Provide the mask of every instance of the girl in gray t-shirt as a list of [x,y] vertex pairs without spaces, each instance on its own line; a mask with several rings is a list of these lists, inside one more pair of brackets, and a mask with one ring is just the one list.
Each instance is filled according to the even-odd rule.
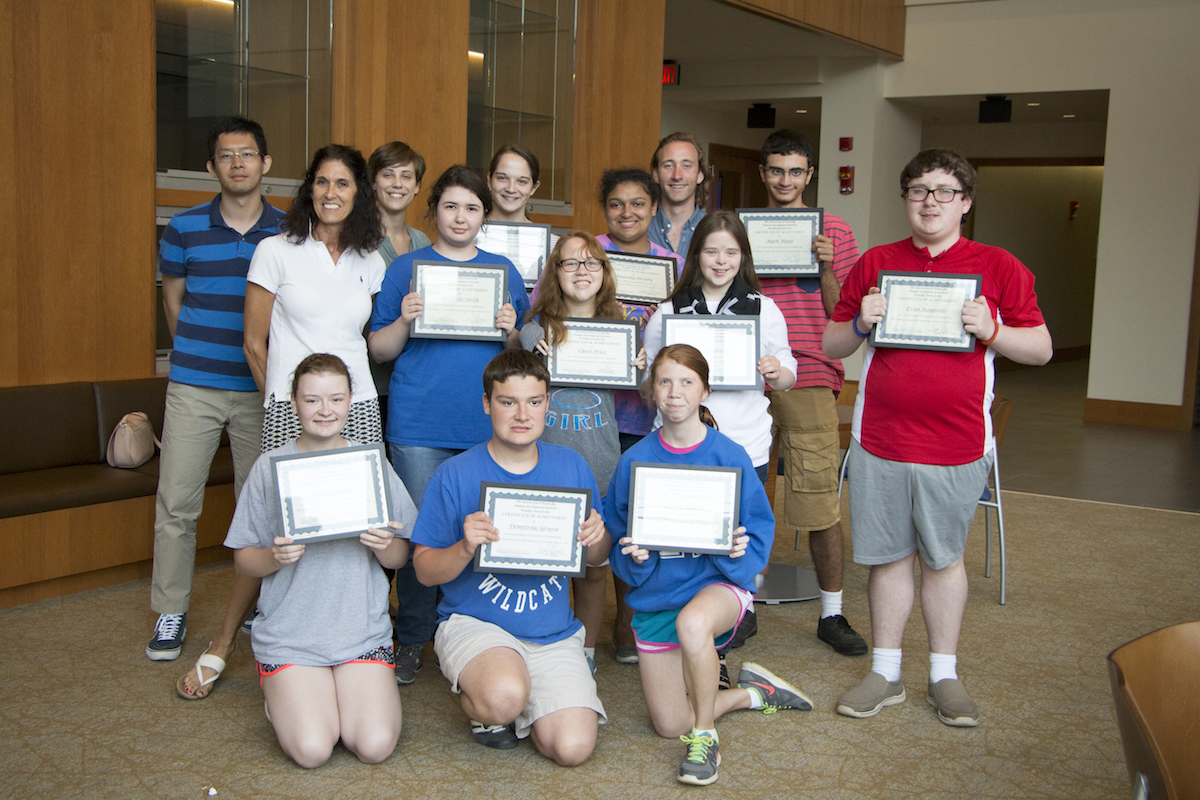
[[[625,320],[625,308],[616,298],[616,279],[604,249],[591,234],[576,230],[559,239],[539,280],[532,307],[519,336],[523,349],[549,355],[550,345],[566,341],[569,334],[563,320],[570,318]],[[586,459],[602,492],[607,489],[621,453],[613,389],[568,387],[551,387],[543,441],[572,448]],[[575,615],[585,627],[585,651],[594,668],[594,652],[604,611],[608,563],[598,567],[588,567],[585,577],[572,579]],[[619,660],[623,651],[637,657],[629,624],[633,612],[623,603],[623,584],[617,584],[618,613],[615,636]],[[644,370],[646,353],[642,349],[631,364]]]
[[395,748],[401,725],[401,707],[394,680],[391,629],[388,613],[388,582],[381,567],[398,568],[408,560],[408,538],[417,513],[405,488],[384,458],[381,462],[392,499],[394,521],[385,528],[371,528],[357,537],[299,544],[285,537],[275,492],[271,457],[341,449],[356,444],[340,436],[350,410],[350,381],[347,367],[337,356],[319,354],[306,357],[297,368],[292,388],[292,405],[300,420],[302,432],[298,439],[260,456],[247,477],[225,544],[235,550],[235,567],[240,574],[264,577],[251,639],[270,719],[282,749],[302,767],[311,768],[324,764],[339,739],[366,764],[384,761]]

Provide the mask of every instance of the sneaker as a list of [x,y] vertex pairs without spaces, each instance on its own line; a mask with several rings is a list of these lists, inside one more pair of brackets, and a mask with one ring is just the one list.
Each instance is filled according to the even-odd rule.
[[161,661],[175,660],[179,657],[186,632],[186,612],[181,614],[160,614],[156,623],[153,636],[146,647],[145,654],[150,660]]
[[849,656],[865,655],[868,651],[868,646],[863,637],[854,630],[844,616],[839,614],[820,619],[818,624],[817,635],[820,640],[826,642],[839,654]]
[[755,689],[762,698],[764,713],[771,713],[783,709],[812,710],[813,702],[796,687],[775,675],[760,665],[750,662],[744,662],[739,670],[738,689]]
[[394,672],[397,683],[401,685],[408,685],[414,682],[416,672],[421,669],[425,643],[417,644],[397,645],[394,651],[395,663]]
[[638,652],[635,646],[621,645],[614,645],[616,661],[623,664],[637,664],[639,661]]
[[945,679],[928,685],[927,702],[937,709],[939,720],[947,725],[957,727],[975,727],[979,723],[977,706],[967,693],[961,681],[957,679]]
[[718,686],[718,690],[728,690],[732,687],[725,656],[719,656],[719,666],[720,668]]
[[240,627],[241,631],[246,634],[250,634],[252,630],[252,625],[255,618],[261,614],[257,607],[256,607],[244,621]]
[[730,648],[738,648],[743,646],[747,640],[756,634],[758,629],[756,614],[751,608],[743,617],[729,645]]
[[505,750],[514,748],[518,745],[519,741],[512,727],[508,725],[489,726],[471,719],[471,732],[475,741],[485,746],[495,749]]
[[883,707],[903,703],[906,699],[906,693],[901,681],[889,682],[879,673],[872,671],[855,688],[843,694],[836,709],[839,714],[860,719],[876,716]]
[[699,786],[709,785],[717,781],[718,777],[717,767],[722,763],[717,741],[712,736],[688,734],[680,737],[688,746],[687,754],[681,764],[677,777],[679,782]]

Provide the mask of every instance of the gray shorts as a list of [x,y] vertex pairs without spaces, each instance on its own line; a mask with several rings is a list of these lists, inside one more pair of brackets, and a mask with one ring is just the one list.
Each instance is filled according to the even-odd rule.
[[856,563],[871,565],[889,564],[907,557],[917,550],[928,565],[935,570],[945,569],[961,558],[965,550],[968,530],[986,484],[993,460],[991,451],[975,462],[956,466],[942,466],[890,461],[870,454],[856,441],[851,442],[848,463],[852,544]]
[[525,707],[515,721],[516,733],[519,738],[526,738],[535,720],[560,710],[583,707],[595,711],[601,724],[606,723],[606,716],[583,651],[584,632],[582,628],[568,638],[549,644],[537,644],[519,640],[495,624],[460,614],[453,614],[450,618],[438,625],[434,640],[436,653],[444,676],[450,681],[452,692],[460,692],[458,680],[460,674],[470,661],[487,650],[498,647],[510,648],[522,656],[530,676],[531,691]]

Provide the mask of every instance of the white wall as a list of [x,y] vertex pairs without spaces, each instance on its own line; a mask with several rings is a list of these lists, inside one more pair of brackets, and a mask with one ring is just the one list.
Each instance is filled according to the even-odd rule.
[[[1190,303],[1200,199],[1200,104],[1195,96],[1200,70],[1194,39],[1200,27],[1200,4],[1192,0],[1006,0],[990,2],[908,7],[905,61],[886,67],[885,96],[893,98],[948,95],[1108,89],[1110,94],[1094,305],[1088,398],[1173,405],[1182,404]],[[950,63],[942,56],[948,48],[958,56]]]

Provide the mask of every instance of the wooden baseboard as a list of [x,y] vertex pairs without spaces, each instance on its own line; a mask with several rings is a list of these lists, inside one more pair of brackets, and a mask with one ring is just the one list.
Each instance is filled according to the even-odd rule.
[[1191,413],[1186,413],[1182,406],[1143,403],[1086,398],[1083,417],[1084,421],[1173,429],[1190,430],[1192,426]]
[[[119,584],[150,577],[152,569],[152,559],[137,562],[4,589],[0,589],[0,610],[44,600],[67,596],[75,593]],[[198,549],[196,556],[196,565],[200,566],[232,560],[232,551],[221,545]],[[149,609],[149,597],[147,593],[147,609]]]

